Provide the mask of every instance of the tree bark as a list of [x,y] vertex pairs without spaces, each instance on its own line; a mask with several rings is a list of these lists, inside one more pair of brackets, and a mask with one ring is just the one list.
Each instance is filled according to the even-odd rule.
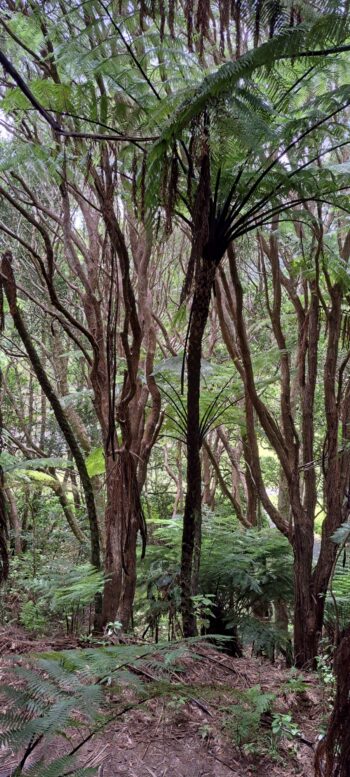
[[13,534],[13,542],[15,554],[18,555],[22,552],[21,533],[21,526],[19,517],[17,507],[16,501],[11,489],[9,487],[5,487],[4,490],[8,506],[8,511],[10,528]]
[[107,496],[106,521],[106,546],[105,569],[107,576],[104,589],[102,620],[103,626],[116,620],[120,620],[124,629],[128,628],[132,620],[132,609],[136,583],[136,548],[137,532],[141,531],[143,546],[142,555],[145,549],[146,531],[140,499],[135,462],[131,451],[121,447],[116,453],[115,460],[109,453],[106,462]]
[[124,507],[121,497],[122,491],[121,472],[118,460],[114,461],[110,453],[106,458],[106,489],[107,487],[105,518],[106,541],[105,564],[105,571],[106,577],[103,594],[102,621],[103,627],[116,620],[116,615],[121,593],[122,577],[122,558],[121,554],[122,540],[121,534],[124,517]]
[[350,627],[345,633],[335,655],[334,664],[337,686],[333,710],[326,735],[320,742],[316,750],[315,765],[315,777],[350,777],[350,677],[349,673],[350,655]]
[[199,557],[201,534],[201,470],[200,451],[201,447],[200,430],[200,386],[202,342],[209,311],[211,293],[215,272],[215,266],[208,260],[203,259],[198,273],[191,311],[191,316],[188,341],[187,381],[187,432],[186,436],[187,452],[187,491],[186,495],[183,525],[181,566],[181,579],[183,631],[185,637],[195,636],[196,632],[196,624],[192,601],[191,597],[195,594],[197,585],[199,568]]

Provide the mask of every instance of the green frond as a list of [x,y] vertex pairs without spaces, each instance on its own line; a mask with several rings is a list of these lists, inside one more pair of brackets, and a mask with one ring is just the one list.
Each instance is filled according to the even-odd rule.
[[94,777],[97,773],[97,767],[74,768],[74,760],[68,756],[64,756],[56,759],[50,763],[35,763],[25,771],[26,777],[63,777],[66,773],[70,775],[70,777]]
[[165,127],[157,144],[162,146],[168,144],[175,137],[180,137],[182,132],[211,102],[224,99],[226,96],[230,96],[241,83],[251,78],[254,73],[260,70],[260,77],[264,72],[269,71],[269,77],[274,66],[283,59],[297,59],[303,52],[325,46],[336,46],[343,42],[349,33],[348,24],[343,15],[329,14],[310,24],[305,23],[293,28],[288,27],[278,35],[257,48],[246,53],[236,61],[225,63],[215,72],[206,77],[199,88],[195,88]]

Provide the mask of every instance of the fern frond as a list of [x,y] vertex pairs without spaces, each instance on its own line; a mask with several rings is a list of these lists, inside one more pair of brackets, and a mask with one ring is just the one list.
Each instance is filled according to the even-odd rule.
[[225,63],[215,72],[206,77],[199,88],[195,88],[165,127],[159,140],[156,145],[161,146],[166,145],[175,137],[180,137],[182,130],[212,102],[233,93],[241,83],[251,78],[253,74],[260,71],[260,78],[264,71],[269,73],[269,78],[275,65],[285,58],[297,59],[303,52],[325,46],[337,46],[345,40],[349,34],[348,23],[342,14],[333,14],[326,15],[310,24],[304,23],[294,28],[287,28],[278,35],[255,49],[247,52],[236,61]]

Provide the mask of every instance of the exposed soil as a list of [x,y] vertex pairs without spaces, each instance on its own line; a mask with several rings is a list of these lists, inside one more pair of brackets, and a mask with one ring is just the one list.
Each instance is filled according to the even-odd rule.
[[[169,701],[169,697],[152,699],[126,712],[116,721],[86,743],[80,750],[79,764],[97,766],[99,777],[227,777],[313,777],[314,748],[324,710],[322,692],[315,676],[310,673],[303,675],[307,687],[302,692],[286,693],[283,686],[290,678],[290,672],[277,664],[253,657],[233,658],[201,642],[182,660],[181,684],[190,687],[191,700]],[[281,739],[277,755],[270,752],[245,756],[243,750],[233,744],[232,735],[225,727],[226,714],[223,708],[238,698],[236,692],[260,685],[263,692],[273,692],[277,697],[275,708],[282,713],[292,713],[293,721],[298,724],[298,737]],[[77,640],[60,638],[33,640],[19,628],[0,629],[0,684],[11,682],[11,664],[16,653],[16,662],[26,663],[30,652],[67,649],[78,646]],[[13,754],[0,750],[0,777],[8,777],[18,761]],[[65,741],[57,738],[50,746],[50,757],[64,753]],[[45,750],[39,746],[27,761],[28,767],[45,754]],[[267,732],[271,730],[268,714],[264,724]],[[174,671],[174,684],[180,679]],[[130,700],[126,692],[125,707]],[[35,767],[31,772],[31,777],[35,777]],[[69,732],[75,741],[76,733]]]

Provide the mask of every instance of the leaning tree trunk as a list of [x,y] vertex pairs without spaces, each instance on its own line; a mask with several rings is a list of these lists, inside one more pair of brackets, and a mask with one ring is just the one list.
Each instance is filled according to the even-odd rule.
[[[215,266],[208,258],[204,258],[201,263],[196,280],[195,290],[192,305],[188,341],[187,376],[187,432],[186,436],[187,450],[187,489],[183,525],[181,568],[181,585],[183,629],[185,637],[195,636],[196,632],[196,622],[193,608],[192,597],[196,592],[196,587],[198,580],[201,528],[201,471],[200,452],[201,446],[200,423],[200,384],[202,344],[205,328],[209,312],[211,293],[215,272]],[[194,554],[197,558],[194,565]]]
[[[1,268],[4,287],[14,325],[23,343],[39,383],[51,406],[58,424],[74,459],[80,477],[85,498],[87,515],[89,523],[91,547],[91,562],[98,570],[100,567],[100,551],[98,526],[93,489],[82,452],[71,427],[67,419],[60,402],[42,365],[39,357],[23,319],[17,303],[17,291],[15,279],[11,264],[12,257],[10,252],[6,252],[3,256]],[[99,630],[100,626],[101,606],[101,598],[98,593],[95,598],[95,629]]]

